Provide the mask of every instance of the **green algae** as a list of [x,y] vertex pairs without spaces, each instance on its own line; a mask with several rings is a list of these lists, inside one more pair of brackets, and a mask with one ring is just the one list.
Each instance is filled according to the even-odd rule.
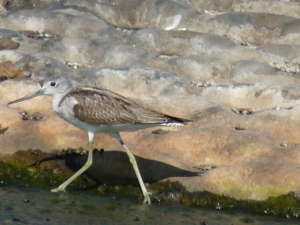
[[124,198],[125,199],[129,199],[134,202],[137,203],[141,202],[144,200],[140,189],[141,188],[130,185],[124,186],[116,186],[100,185],[97,189],[97,193],[98,195],[103,197],[106,196],[112,196],[116,199],[119,200]]
[[[40,171],[38,170],[34,171],[27,167],[20,167],[4,162],[0,162],[0,187],[7,186],[28,187],[32,187],[46,189],[50,189],[56,187],[67,179],[72,175],[72,172],[53,173],[53,171]],[[89,187],[95,185],[95,182],[90,180],[86,181],[82,181],[81,179],[78,179],[72,183],[71,187],[78,188]]]
[[[190,207],[227,211],[229,210],[264,215],[270,215],[285,218],[300,218],[300,206],[299,202],[292,193],[275,197],[271,197],[264,201],[244,200],[239,200],[222,195],[213,194],[206,191],[193,193],[187,192],[184,186],[178,182],[162,181],[148,185],[147,189],[152,193],[151,197],[153,204],[159,204],[163,202],[178,203]],[[53,173],[53,171],[42,170],[38,167],[33,170],[25,164],[18,162],[16,166],[11,163],[0,162],[0,187],[7,186],[28,187],[39,188],[49,190],[59,185],[73,174],[69,171],[65,172]],[[106,196],[112,196],[116,199],[129,199],[135,203],[141,203],[144,199],[139,187],[131,186],[114,186],[100,185],[96,190],[90,188],[95,186],[95,182],[89,179],[84,179],[77,178],[68,189],[84,189],[91,194],[101,197]],[[63,200],[58,197],[53,199],[52,203],[57,204]],[[81,209],[90,209],[95,206],[84,204]],[[106,210],[115,210],[117,205],[111,204]],[[251,222],[246,217],[245,221]],[[8,205],[8,208],[13,207]]]
[[271,197],[263,201],[245,200],[239,200],[221,195],[214,194],[207,192],[203,192],[191,193],[185,192],[182,197],[181,200],[182,203],[190,207],[207,208],[211,209],[224,210],[238,210],[240,211],[263,215],[269,215],[276,216],[284,218],[300,218],[300,204],[296,198],[290,193],[286,195],[281,195],[277,197]]
[[50,201],[55,204],[62,202],[60,201],[63,201],[59,198],[54,198]]
[[86,203],[81,206],[83,209],[95,209],[95,206],[92,204],[91,204]]
[[[290,193],[276,197],[271,197],[263,201],[245,200],[240,200],[222,195],[214,194],[206,191],[200,192],[187,192],[184,186],[178,182],[162,181],[160,182],[154,183],[147,186],[148,191],[152,192],[151,198],[152,202],[158,204],[164,202],[176,203],[179,202],[184,205],[191,208],[195,208],[210,209],[226,211],[236,211],[264,215],[275,216],[283,218],[300,218],[300,202]],[[98,193],[109,195],[114,195],[117,199],[124,198],[129,198],[135,202],[142,202],[143,197],[139,188],[130,186],[120,187],[122,186],[114,187],[110,187],[102,185],[98,187]],[[245,218],[245,221],[251,222],[251,220]]]

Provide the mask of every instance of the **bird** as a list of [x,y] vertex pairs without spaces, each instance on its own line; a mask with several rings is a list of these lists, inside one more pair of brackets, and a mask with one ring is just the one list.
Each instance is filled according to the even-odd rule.
[[43,95],[49,95],[53,97],[52,104],[52,109],[56,112],[58,116],[76,127],[86,131],[88,135],[89,147],[88,158],[86,164],[58,187],[50,191],[54,192],[65,191],[66,187],[92,165],[92,157],[94,137],[97,133],[105,133],[118,140],[127,154],[134,170],[144,197],[144,203],[151,204],[150,196],[151,192],[148,192],[144,183],[134,156],[125,144],[121,137],[120,132],[133,132],[142,129],[160,126],[183,126],[192,121],[171,116],[152,110],[146,108],[138,104],[131,100],[109,90],[95,87],[81,85],[74,85],[68,77],[64,76],[53,77],[51,76],[39,82],[41,87],[39,91],[28,95],[24,97],[8,103],[8,105],[17,103]]

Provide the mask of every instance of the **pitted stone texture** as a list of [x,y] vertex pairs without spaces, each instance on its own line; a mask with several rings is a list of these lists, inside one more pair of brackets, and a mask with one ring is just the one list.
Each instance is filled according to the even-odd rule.
[[[181,128],[156,128],[121,134],[125,142],[134,154],[190,171],[203,172],[200,168],[211,168],[197,177],[171,178],[180,181],[191,191],[205,190],[243,199],[263,199],[292,191],[299,192],[300,145],[299,88],[300,83],[299,34],[299,3],[289,1],[245,1],[241,0],[211,1],[138,0],[120,1],[93,0],[85,1],[11,1],[2,5],[0,21],[0,60],[2,72],[0,87],[0,152],[2,156],[12,154],[18,150],[37,149],[47,152],[70,148],[88,148],[88,139],[86,133],[61,120],[51,109],[51,97],[45,96],[7,107],[8,102],[39,90],[38,81],[50,76],[68,76],[80,84],[105,88],[129,98],[148,108],[174,116],[195,121]],[[97,134],[94,147],[107,150],[123,150],[118,142],[103,134]],[[42,116],[40,120],[23,120],[21,114],[24,110],[30,115],[38,111]],[[24,79],[7,80],[16,77]]]

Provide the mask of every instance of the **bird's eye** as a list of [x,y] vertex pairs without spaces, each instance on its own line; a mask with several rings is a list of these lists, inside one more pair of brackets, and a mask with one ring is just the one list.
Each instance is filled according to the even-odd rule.
[[57,84],[54,82],[52,82],[49,84],[53,87]]

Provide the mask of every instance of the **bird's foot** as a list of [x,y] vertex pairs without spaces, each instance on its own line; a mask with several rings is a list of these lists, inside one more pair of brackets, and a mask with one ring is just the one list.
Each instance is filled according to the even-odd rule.
[[151,201],[150,196],[152,193],[147,191],[148,192],[143,193],[144,197],[144,201],[143,202],[144,204],[149,203],[147,204],[151,205]]
[[58,188],[51,189],[51,192],[57,193],[58,192],[65,192],[65,189],[63,188],[58,187]]

